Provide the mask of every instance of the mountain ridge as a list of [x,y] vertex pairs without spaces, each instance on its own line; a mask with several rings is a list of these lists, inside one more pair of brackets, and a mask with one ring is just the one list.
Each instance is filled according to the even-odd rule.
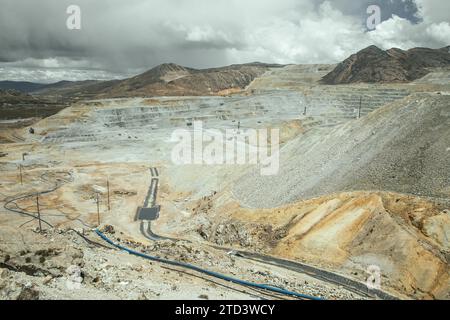
[[77,100],[85,98],[114,98],[140,96],[155,96],[159,95],[176,96],[191,95],[195,96],[202,95],[213,95],[225,90],[242,90],[253,80],[271,68],[279,68],[285,65],[273,64],[267,64],[259,62],[252,62],[244,64],[233,64],[228,66],[198,69],[183,66],[173,63],[163,63],[135,76],[119,80],[111,80],[103,81],[97,80],[69,81],[65,80],[50,84],[40,84],[28,82],[0,81],[0,88],[14,89],[35,95],[61,96]]
[[450,57],[449,46],[438,49],[432,49],[419,47],[406,50],[395,48],[384,50],[372,45],[352,55],[337,65],[336,68],[322,78],[320,83],[332,85],[339,84],[362,83],[407,83],[421,78],[429,73],[431,68],[445,67],[450,66]]

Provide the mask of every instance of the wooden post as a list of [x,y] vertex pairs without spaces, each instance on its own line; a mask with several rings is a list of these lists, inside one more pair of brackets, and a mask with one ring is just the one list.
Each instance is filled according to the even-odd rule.
[[39,193],[37,193],[36,198],[36,203],[38,216],[39,226],[39,231],[41,234],[42,230],[41,219],[40,213],[39,200]]
[[306,116],[307,111],[307,107],[305,104],[303,115]]
[[362,102],[362,96],[360,96],[360,100],[358,112],[358,120],[361,116],[361,112]]
[[108,211],[111,211],[110,198],[110,193],[109,178],[107,180],[107,195],[108,207]]
[[22,170],[22,166],[20,163],[19,167],[20,181],[21,185],[23,185],[23,179]]
[[99,204],[99,194],[97,191],[96,195],[97,209],[98,227],[99,225],[100,227],[100,219]]

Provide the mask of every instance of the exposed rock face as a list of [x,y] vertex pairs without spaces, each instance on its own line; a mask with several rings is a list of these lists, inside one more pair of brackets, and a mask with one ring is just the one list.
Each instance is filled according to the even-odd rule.
[[[372,265],[379,267],[382,275],[382,289],[391,289],[415,299],[449,299],[450,272],[448,266],[450,256],[448,238],[450,230],[450,216],[447,210],[447,202],[387,192],[355,192],[329,195],[295,203],[272,209],[253,209],[237,206],[229,214],[224,222],[249,237],[247,241],[255,251],[259,249],[271,255],[318,265],[323,265],[364,282],[367,280],[367,268]],[[265,225],[268,220],[271,224],[272,230],[285,230],[273,238],[271,232],[266,232],[266,237],[271,237],[270,247],[262,238],[252,237]],[[214,241],[241,245],[242,240],[233,233],[215,233]]]
[[405,51],[400,49],[395,48],[384,51],[375,46],[371,46],[351,56],[338,65],[334,70],[322,78],[322,82],[326,84],[343,84],[364,82],[367,83],[388,83],[409,82],[421,78],[430,72],[429,68],[433,68],[450,66],[450,47],[438,49],[416,48]]
[[234,195],[246,206],[261,208],[274,207],[296,201],[343,191],[366,190],[388,190],[402,193],[444,198],[448,198],[450,194],[450,162],[447,149],[450,142],[449,111],[450,96],[426,94],[416,94],[379,109],[358,121],[351,122],[319,135],[311,131],[296,138],[280,151],[280,169],[278,174],[273,176],[261,176],[259,170],[253,170],[239,179],[233,189]]

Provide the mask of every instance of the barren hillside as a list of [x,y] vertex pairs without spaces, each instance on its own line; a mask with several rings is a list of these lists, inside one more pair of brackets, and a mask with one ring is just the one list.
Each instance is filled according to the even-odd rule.
[[449,156],[450,136],[450,96],[431,94],[417,94],[381,108],[363,118],[349,122],[322,135],[318,135],[313,132],[298,137],[281,150],[279,174],[272,177],[262,177],[257,170],[242,177],[233,190],[245,205],[260,207],[272,207],[288,203],[303,198],[308,198],[337,192],[355,190],[383,190],[439,197],[450,197],[450,160]]
[[143,73],[133,77],[121,80],[103,81],[88,81],[70,82],[66,81],[46,86],[32,93],[43,95],[52,95],[63,96],[67,98],[106,98],[152,96],[196,96],[221,94],[225,91],[240,91],[250,84],[253,80],[267,71],[271,68],[277,68],[282,66],[272,64],[254,63],[207,69],[196,69],[184,67],[173,63],[166,63],[155,67]]
[[30,118],[34,117],[39,118],[49,116],[58,112],[63,108],[67,106],[67,104],[60,101],[57,101],[43,97],[32,96],[15,90],[0,90],[0,120],[19,119]]
[[272,209],[250,209],[231,203],[217,207],[218,212],[227,211],[227,215],[217,214],[215,222],[202,227],[201,231],[209,241],[222,245],[235,246],[258,252],[264,252],[282,258],[310,263],[338,271],[363,281],[368,266],[377,265],[383,272],[383,287],[388,287],[416,298],[430,298],[449,299],[450,273],[448,267],[450,252],[448,237],[450,233],[450,215],[447,209],[448,203],[432,201],[422,198],[382,192],[353,192],[336,194],[298,202]]
[[387,83],[402,82],[409,82],[421,78],[430,72],[430,68],[436,68],[450,66],[450,47],[445,47],[440,49],[414,48],[406,51],[395,48],[385,51],[375,46],[370,46],[349,57],[341,63],[331,72],[323,77],[321,81],[325,84],[343,84],[364,82],[367,83],[376,83],[383,82]]

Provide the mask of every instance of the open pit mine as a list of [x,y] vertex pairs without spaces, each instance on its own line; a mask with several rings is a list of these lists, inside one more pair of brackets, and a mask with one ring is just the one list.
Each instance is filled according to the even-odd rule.
[[[448,48],[407,52],[369,47],[338,65],[271,65],[259,63],[198,70],[167,63],[126,80],[61,83],[37,88],[28,93],[0,90],[0,299],[446,299],[450,299],[450,56]],[[262,140],[251,139],[249,132],[266,132],[268,155],[276,157],[275,171],[262,175],[259,149]],[[173,161],[182,136],[200,137],[201,149],[184,149],[186,162]],[[232,151],[249,150],[240,161],[220,153],[230,146]],[[204,155],[210,149],[214,150],[213,162]],[[256,162],[248,160],[253,149]]]

